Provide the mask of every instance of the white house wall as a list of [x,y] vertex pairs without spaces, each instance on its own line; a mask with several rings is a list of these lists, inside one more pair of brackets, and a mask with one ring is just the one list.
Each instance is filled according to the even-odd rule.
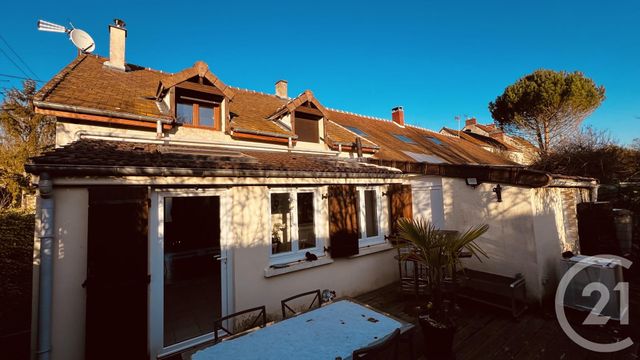
[[414,177],[408,182],[412,188],[412,208],[414,218],[420,217],[429,221],[437,227],[445,229],[444,214],[444,202],[443,195],[442,178],[431,176],[421,176],[419,177]]
[[[378,245],[377,249],[384,251],[343,259],[334,259],[327,264],[274,276],[268,275],[271,234],[269,230],[269,192],[267,187],[233,187],[233,213],[234,245],[232,255],[235,295],[235,309],[239,310],[255,306],[266,305],[268,313],[275,317],[280,311],[280,300],[296,294],[318,288],[335,290],[338,296],[354,296],[389,284],[397,280],[397,262],[393,257],[396,253],[385,245]],[[323,231],[316,235],[324,240],[324,245],[328,246],[328,210],[326,199],[320,208]],[[318,264],[323,263],[323,257],[319,257]]]
[[[321,257],[318,263],[302,263],[311,268],[273,276],[268,276],[271,235],[267,225],[269,220],[269,186],[263,185],[235,186],[231,188],[232,204],[231,213],[221,214],[232,219],[232,235],[229,259],[232,280],[228,288],[228,300],[232,311],[265,304],[271,315],[280,313],[280,300],[298,293],[318,288],[335,290],[339,296],[353,296],[397,281],[397,261],[393,258],[395,251],[388,245],[377,245],[361,250],[362,254],[346,259],[330,259]],[[82,285],[86,277],[87,260],[88,192],[86,187],[63,187],[58,184],[54,193],[55,210],[54,287],[53,300],[52,359],[79,360],[84,358],[86,295]],[[328,212],[326,198],[320,210],[326,225],[318,236],[324,239],[324,245],[328,247]],[[382,232],[387,233],[388,221],[384,221]],[[381,222],[387,217],[385,204]]]
[[535,236],[534,231],[533,210],[531,202],[531,189],[527,188],[507,185],[502,186],[502,202],[497,202],[496,194],[492,190],[496,184],[484,183],[474,188],[465,184],[465,179],[443,178],[445,221],[445,229],[464,231],[473,226],[484,223],[489,224],[489,230],[477,240],[478,245],[488,254],[489,258],[484,258],[480,261],[476,259],[464,259],[464,265],[470,269],[512,277],[519,273],[524,275],[526,281],[529,300],[539,299],[541,294]]

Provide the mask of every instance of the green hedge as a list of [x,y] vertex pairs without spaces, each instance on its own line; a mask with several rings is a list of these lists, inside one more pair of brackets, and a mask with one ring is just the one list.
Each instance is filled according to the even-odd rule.
[[0,333],[0,337],[18,332],[30,330],[31,296],[34,229],[35,219],[34,214],[20,211],[11,210],[7,211],[0,211]]

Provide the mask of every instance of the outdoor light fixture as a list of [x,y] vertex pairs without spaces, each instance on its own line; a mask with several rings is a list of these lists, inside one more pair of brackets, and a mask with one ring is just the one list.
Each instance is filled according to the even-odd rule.
[[474,188],[478,186],[479,184],[479,182],[477,178],[473,177],[469,178],[466,178],[465,181],[467,185],[472,187]]
[[502,188],[500,184],[497,184],[496,187],[495,187],[491,190],[496,193],[497,198],[497,202],[502,202],[502,196],[501,191],[502,193]]

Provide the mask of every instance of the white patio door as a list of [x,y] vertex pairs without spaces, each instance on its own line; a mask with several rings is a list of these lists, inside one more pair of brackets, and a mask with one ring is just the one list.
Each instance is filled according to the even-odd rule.
[[227,190],[176,190],[176,191],[157,191],[152,198],[153,217],[151,222],[150,241],[150,263],[151,276],[149,318],[150,351],[153,359],[159,355],[167,355],[213,338],[213,320],[228,313],[229,295],[229,269],[228,246],[230,203]]

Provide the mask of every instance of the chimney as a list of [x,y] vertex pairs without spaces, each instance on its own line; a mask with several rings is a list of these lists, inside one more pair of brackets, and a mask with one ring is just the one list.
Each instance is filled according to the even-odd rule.
[[110,41],[109,60],[103,64],[107,66],[118,70],[125,71],[125,47],[127,31],[125,27],[126,25],[121,19],[114,19],[114,24],[109,25]]
[[280,80],[275,83],[275,88],[276,96],[283,98],[288,98],[288,93],[287,95],[288,89],[288,82],[285,80]]
[[466,119],[465,124],[465,126],[476,125],[477,123],[477,122],[476,118],[473,117],[471,118]]
[[403,107],[399,106],[392,109],[392,120],[397,124],[404,127],[404,114]]

